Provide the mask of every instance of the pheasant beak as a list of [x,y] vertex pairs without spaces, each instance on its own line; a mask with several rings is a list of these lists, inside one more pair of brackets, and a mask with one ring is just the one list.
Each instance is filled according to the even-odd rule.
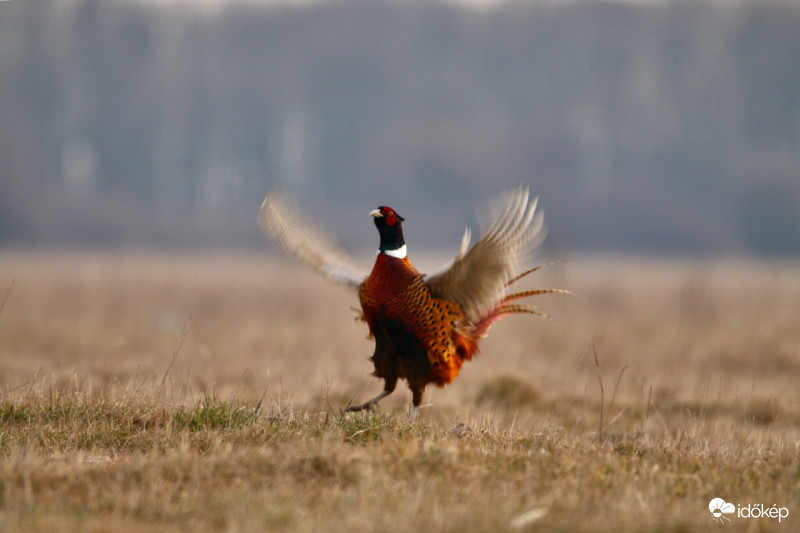
[[369,214],[371,217],[375,218],[379,218],[383,217],[383,216],[379,209],[373,209]]

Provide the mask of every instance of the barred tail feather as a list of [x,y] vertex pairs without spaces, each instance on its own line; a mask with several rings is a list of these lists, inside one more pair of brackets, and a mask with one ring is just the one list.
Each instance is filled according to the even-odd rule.
[[[476,339],[487,335],[492,324],[497,321],[512,314],[531,314],[555,321],[552,317],[538,310],[533,306],[522,304],[512,304],[511,302],[524,298],[548,294],[556,294],[575,295],[571,291],[560,289],[532,289],[520,291],[505,295],[490,311],[476,321],[472,330],[472,333]],[[556,263],[548,263],[528,270],[510,279],[506,284],[506,290],[513,284],[529,274]]]
[[525,277],[537,271],[547,267],[566,262],[566,260],[559,261],[555,261],[547,263],[531,268],[512,278],[506,283],[506,288],[510,287],[511,285]]
[[501,303],[504,304],[522,298],[547,294],[556,294],[575,295],[573,292],[562,289],[536,289],[532,290],[527,290],[513,293],[504,297]]

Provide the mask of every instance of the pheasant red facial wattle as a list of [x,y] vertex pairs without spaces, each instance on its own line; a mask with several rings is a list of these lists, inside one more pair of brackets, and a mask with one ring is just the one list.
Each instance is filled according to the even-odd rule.
[[381,212],[385,221],[387,226],[392,227],[396,225],[398,221],[403,221],[404,219],[398,216],[395,211],[388,207],[382,207]]
[[389,206],[381,206],[370,212],[380,237],[377,259],[369,275],[360,272],[345,255],[334,248],[330,238],[323,238],[306,226],[289,205],[276,195],[268,194],[262,205],[259,218],[262,229],[279,243],[288,254],[306,263],[329,279],[350,286],[357,291],[362,310],[361,317],[368,325],[370,336],[375,339],[375,349],[371,358],[375,376],[384,380],[384,391],[365,403],[348,407],[347,411],[370,409],[395,390],[398,379],[406,379],[412,394],[412,422],[415,417],[427,385],[434,384],[440,387],[452,382],[462,368],[478,351],[478,340],[486,335],[493,323],[511,314],[523,313],[547,316],[530,306],[512,302],[528,297],[554,293],[571,294],[561,289],[534,289],[510,293],[510,286],[541,267],[526,270],[519,274],[521,260],[544,239],[543,218],[536,210],[537,198],[530,199],[527,189],[522,188],[499,197],[494,203],[491,220],[480,239],[469,248],[470,232],[466,230],[460,250],[450,266],[442,272],[429,276],[421,275],[409,260],[402,229],[405,219]]

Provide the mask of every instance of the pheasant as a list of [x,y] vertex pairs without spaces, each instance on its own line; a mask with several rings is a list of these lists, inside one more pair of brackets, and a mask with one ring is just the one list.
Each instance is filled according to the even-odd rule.
[[495,202],[485,230],[479,240],[470,248],[470,230],[466,230],[458,253],[449,266],[439,273],[429,276],[419,273],[409,260],[403,233],[404,218],[394,209],[383,205],[370,212],[380,236],[380,243],[374,267],[368,276],[353,265],[352,260],[334,247],[332,240],[311,229],[279,195],[267,194],[259,214],[259,223],[265,234],[274,238],[287,254],[301,260],[329,279],[346,285],[357,291],[361,307],[358,318],[368,325],[370,337],[375,338],[375,349],[371,359],[374,365],[373,375],[384,380],[383,392],[364,403],[346,408],[348,412],[370,409],[395,390],[398,379],[406,379],[412,394],[411,422],[415,420],[426,386],[432,384],[442,387],[452,382],[465,362],[478,353],[478,341],[487,334],[492,324],[509,314],[524,313],[548,317],[529,305],[515,303],[520,299],[537,295],[570,292],[559,289],[539,289],[510,292],[510,286],[546,264],[517,273],[521,259],[544,239],[543,216],[536,212],[537,198],[530,199],[528,189],[522,188],[501,195]]

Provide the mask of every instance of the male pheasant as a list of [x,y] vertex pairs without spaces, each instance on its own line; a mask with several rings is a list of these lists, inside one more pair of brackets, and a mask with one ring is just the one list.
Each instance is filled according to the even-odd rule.
[[543,217],[535,211],[537,199],[529,200],[528,189],[521,189],[502,195],[495,203],[487,226],[481,238],[469,250],[470,232],[466,230],[460,250],[450,266],[442,272],[431,276],[420,274],[409,261],[402,228],[405,219],[390,207],[381,206],[370,212],[380,235],[380,244],[375,264],[369,276],[361,273],[346,256],[334,248],[332,242],[307,226],[279,196],[267,193],[258,218],[263,231],[275,239],[288,254],[305,262],[325,276],[357,290],[362,310],[360,318],[367,323],[371,337],[375,338],[374,375],[385,382],[383,392],[363,404],[348,407],[347,411],[370,409],[395,390],[398,377],[407,380],[413,396],[412,423],[419,408],[426,385],[433,383],[441,387],[453,381],[465,361],[469,361],[478,351],[478,340],[486,335],[491,325],[499,319],[515,312],[546,316],[532,307],[514,302],[521,298],[550,293],[569,293],[559,289],[538,289],[509,293],[511,284],[542,267],[533,268],[516,275],[520,260],[543,239]]

